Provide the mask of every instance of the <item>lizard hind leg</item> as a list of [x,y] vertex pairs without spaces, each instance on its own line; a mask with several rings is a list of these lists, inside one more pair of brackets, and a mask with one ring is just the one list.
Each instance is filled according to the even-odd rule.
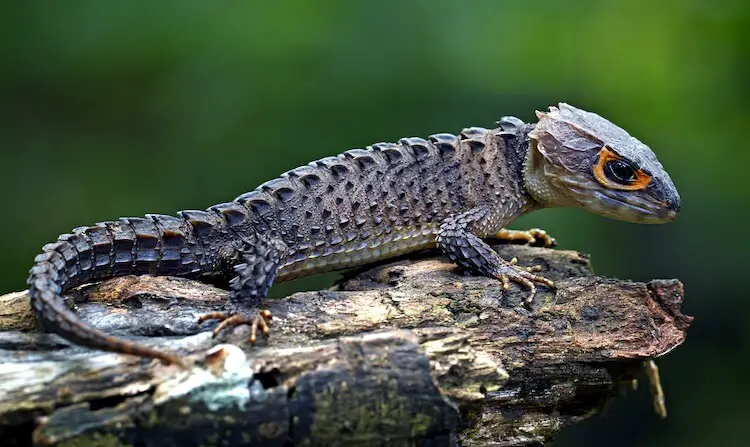
[[213,331],[214,338],[224,330],[233,327],[244,325],[250,326],[251,330],[249,340],[252,345],[256,342],[258,330],[266,337],[270,332],[269,325],[272,318],[270,311],[261,309],[262,299],[266,297],[280,267],[283,263],[288,253],[288,248],[282,240],[264,235],[257,234],[244,240],[238,251],[240,262],[232,267],[236,275],[230,281],[230,297],[225,311],[208,313],[200,316],[199,323],[210,320],[217,320],[221,323]]

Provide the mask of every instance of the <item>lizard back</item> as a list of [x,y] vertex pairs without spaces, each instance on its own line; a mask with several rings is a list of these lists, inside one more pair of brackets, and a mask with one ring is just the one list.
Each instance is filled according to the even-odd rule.
[[432,135],[427,140],[415,137],[402,139],[397,143],[378,143],[363,149],[353,149],[336,156],[321,159],[291,170],[234,200],[250,209],[253,216],[249,218],[253,230],[266,231],[283,240],[290,249],[289,256],[281,268],[276,280],[281,281],[328,271],[365,264],[434,246],[439,224],[447,217],[467,210],[485,200],[501,200],[508,203],[509,216],[519,210],[511,201],[519,201],[524,192],[519,188],[523,153],[508,147],[506,140],[493,134],[492,130],[474,127],[465,129],[457,136],[445,133]]

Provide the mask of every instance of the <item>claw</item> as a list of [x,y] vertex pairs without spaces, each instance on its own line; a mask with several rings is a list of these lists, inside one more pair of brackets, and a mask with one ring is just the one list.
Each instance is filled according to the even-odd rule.
[[533,238],[544,241],[543,242],[542,246],[548,248],[553,247],[557,245],[555,238],[551,237],[545,230],[536,228],[531,228],[529,232]]
[[502,282],[504,291],[506,291],[507,292],[510,288],[510,282],[508,276],[504,274],[502,274],[497,276],[498,279]]
[[544,277],[536,275],[531,275],[534,277],[533,280],[541,283],[549,287],[555,287],[554,282]]
[[537,291],[536,287],[533,283],[533,282],[526,280],[525,285],[529,288],[530,292],[528,296],[526,297],[525,301],[525,305],[529,307],[531,306],[535,297]]
[[259,318],[255,318],[252,320],[251,327],[251,334],[249,338],[250,345],[254,345],[257,341],[256,336],[259,324],[258,322]]
[[529,294],[524,301],[526,307],[530,307],[536,295],[537,291],[536,283],[544,284],[549,287],[554,287],[554,283],[545,277],[533,274],[533,272],[539,272],[543,267],[536,265],[529,267],[524,267],[518,266],[518,258],[513,258],[494,276],[502,282],[504,291],[510,290],[510,282],[515,282],[528,290]]
[[269,324],[272,319],[270,311],[266,310],[262,310],[253,316],[241,313],[217,312],[209,312],[199,317],[199,324],[209,320],[219,320],[220,322],[213,332],[213,337],[217,336],[226,329],[233,326],[250,325],[251,329],[251,333],[249,337],[249,341],[252,345],[256,344],[258,328],[265,337],[270,333]]
[[251,334],[249,340],[250,344],[253,345],[256,343],[256,334],[259,327],[263,336],[267,337],[270,332],[268,323],[272,320],[272,316],[269,310],[261,310],[257,316],[253,320],[251,326]]

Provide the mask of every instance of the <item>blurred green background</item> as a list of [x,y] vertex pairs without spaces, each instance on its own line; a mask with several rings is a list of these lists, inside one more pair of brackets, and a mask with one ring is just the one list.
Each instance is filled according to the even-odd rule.
[[535,111],[562,100],[604,115],[653,147],[683,195],[683,211],[678,221],[666,226],[642,226],[606,220],[577,210],[548,210],[526,217],[514,227],[540,226],[551,232],[563,246],[590,253],[599,274],[640,280],[675,277],[683,279],[687,293],[684,311],[697,317],[685,344],[660,360],[670,417],[662,422],[653,413],[646,387],[618,401],[603,415],[566,430],[557,446],[632,446],[669,446],[740,445],[748,415],[748,351],[747,244],[750,111],[750,1],[692,0],[624,1],[472,1],[100,2],[4,2],[0,8],[0,214],[0,291],[22,290],[30,263],[43,244],[75,226],[118,217],[205,207],[230,199],[283,171],[321,157],[375,142],[445,131],[456,132],[469,125],[489,127],[506,113],[533,121]]

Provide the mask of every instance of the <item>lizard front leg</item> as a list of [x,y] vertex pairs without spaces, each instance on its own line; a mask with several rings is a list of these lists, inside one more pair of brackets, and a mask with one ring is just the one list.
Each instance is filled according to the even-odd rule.
[[550,287],[554,286],[553,282],[541,276],[533,274],[537,269],[533,268],[524,268],[516,265],[516,260],[507,261],[503,259],[485,242],[478,236],[486,233],[484,229],[491,226],[495,217],[490,207],[477,207],[464,213],[449,217],[440,226],[436,240],[438,247],[454,262],[468,269],[490,277],[494,277],[502,281],[504,290],[509,290],[511,282],[516,282],[526,287],[530,292],[526,300],[528,306],[533,300],[536,293],[536,283],[541,283]]
[[521,241],[526,244],[531,245],[539,245],[548,248],[553,247],[557,245],[555,238],[551,237],[544,229],[534,228],[527,230],[513,230],[504,228],[489,237],[491,238],[510,243]]
[[264,336],[269,333],[268,325],[272,317],[270,311],[261,309],[262,299],[266,297],[279,269],[288,253],[288,246],[280,239],[258,234],[255,234],[243,240],[242,244],[238,251],[240,262],[232,267],[236,275],[229,282],[231,292],[226,311],[222,312],[213,312],[202,315],[198,323],[210,320],[219,320],[220,324],[214,329],[214,337],[227,328],[242,325],[250,325],[251,329],[249,340],[252,345],[256,342],[258,329]]

